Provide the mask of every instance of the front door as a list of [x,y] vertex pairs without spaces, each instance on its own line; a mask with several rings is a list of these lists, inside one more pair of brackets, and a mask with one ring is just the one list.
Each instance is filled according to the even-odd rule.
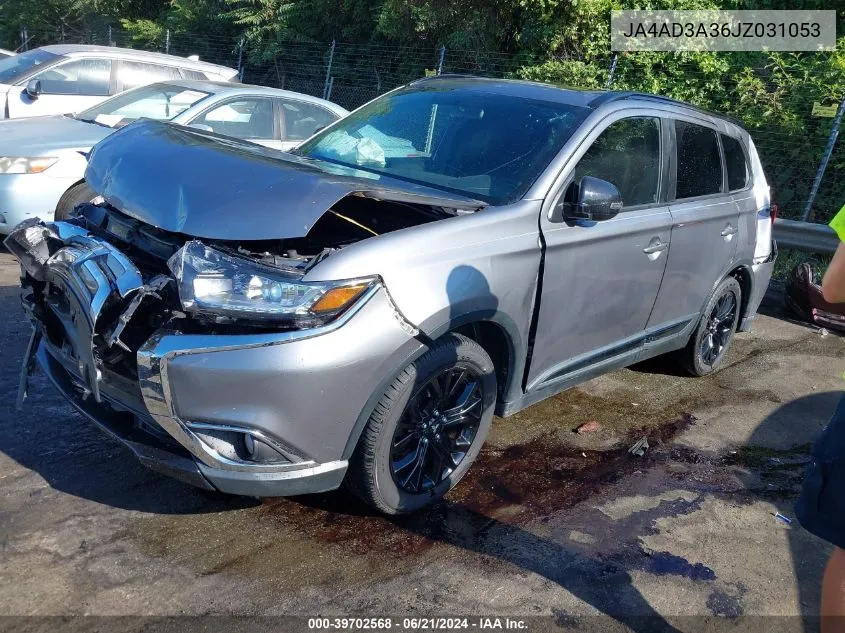
[[685,121],[675,120],[675,130],[676,164],[674,181],[670,187],[670,196],[675,199],[670,205],[673,224],[670,252],[663,284],[649,323],[650,327],[658,328],[664,324],[696,319],[716,286],[731,267],[736,252],[739,221],[739,208],[725,185],[719,141],[715,130],[707,126]]
[[553,383],[582,367],[634,351],[641,346],[644,332],[662,281],[670,239],[671,217],[663,187],[665,167],[661,121],[656,117],[630,117],[617,120],[604,129],[581,157],[564,187],[565,195],[570,196],[582,177],[588,175],[612,182],[622,194],[623,208],[615,218],[600,222],[566,222],[543,214],[541,226],[546,248],[539,311],[528,379],[527,390]]
[[[105,59],[84,58],[69,60],[50,67],[38,73],[10,90],[8,97],[9,118],[13,118],[57,114],[67,114],[80,112],[108,98],[111,84],[111,60]],[[33,100],[26,92],[26,84],[32,80],[38,80],[41,85],[41,95]]]

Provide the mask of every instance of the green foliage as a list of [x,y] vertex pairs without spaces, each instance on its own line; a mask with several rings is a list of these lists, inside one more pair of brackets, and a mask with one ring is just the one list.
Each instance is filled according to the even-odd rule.
[[120,22],[127,36],[127,44],[133,48],[156,49],[161,49],[165,45],[166,35],[166,28],[161,24],[152,20],[146,19],[140,19],[134,20],[123,18]]
[[[300,76],[301,88],[320,94],[331,40],[338,40],[331,71],[339,85],[367,85],[343,104],[354,105],[405,80],[435,72],[439,47],[446,46],[445,70],[522,78],[582,89],[603,89],[607,84],[613,56],[609,41],[610,12],[615,9],[825,9],[835,5],[826,0],[463,0],[161,0],[0,0],[0,46],[14,48],[20,45],[20,27],[26,25],[32,39],[30,46],[60,41],[63,30],[69,41],[105,43],[106,27],[115,26],[117,44],[163,50],[169,37],[170,51],[180,55],[199,54],[202,58],[234,66],[238,56],[238,43],[243,38],[249,79],[284,85],[286,76]],[[811,116],[813,102],[836,105],[845,94],[845,37],[835,53],[676,53],[644,52],[618,55],[612,89],[641,91],[669,96],[738,117],[751,132],[785,215],[800,215],[830,132],[832,119]],[[845,142],[838,142],[815,206],[816,219],[824,220],[845,201]],[[845,33],[845,8],[838,8],[838,33]]]

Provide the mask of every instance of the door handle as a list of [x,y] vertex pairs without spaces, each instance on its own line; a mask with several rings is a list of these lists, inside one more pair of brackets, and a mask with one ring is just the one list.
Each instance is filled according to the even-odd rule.
[[659,242],[650,245],[643,249],[643,253],[650,255],[664,251],[668,249],[669,245],[668,243]]
[[729,224],[728,226],[721,231],[720,235],[723,237],[728,237],[733,235],[737,233],[738,229]]

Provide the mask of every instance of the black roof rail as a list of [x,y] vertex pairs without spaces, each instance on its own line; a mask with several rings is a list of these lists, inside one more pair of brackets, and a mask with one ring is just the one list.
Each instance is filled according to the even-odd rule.
[[606,103],[634,98],[659,102],[680,106],[703,114],[720,118],[735,124],[744,129],[743,122],[729,115],[710,111],[692,104],[665,96],[629,91],[609,91],[592,100],[588,105],[592,108],[596,108]]

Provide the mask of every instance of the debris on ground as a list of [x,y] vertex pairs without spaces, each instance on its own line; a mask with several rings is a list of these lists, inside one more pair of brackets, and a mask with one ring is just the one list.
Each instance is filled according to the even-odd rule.
[[628,453],[634,455],[639,456],[643,456],[645,452],[649,447],[647,437],[644,436],[629,448]]
[[579,426],[574,431],[579,434],[586,434],[598,432],[602,427],[597,421],[593,420],[584,423]]
[[818,326],[817,333],[822,337],[826,337],[830,330],[841,332],[845,332],[845,307],[841,304],[831,304],[824,299],[820,284],[820,275],[815,265],[810,262],[801,262],[793,269],[787,284],[784,299],[787,306],[793,313],[803,320]]
[[792,524],[792,519],[789,518],[785,516],[778,512],[774,512],[776,513],[772,513],[775,518],[788,525]]

